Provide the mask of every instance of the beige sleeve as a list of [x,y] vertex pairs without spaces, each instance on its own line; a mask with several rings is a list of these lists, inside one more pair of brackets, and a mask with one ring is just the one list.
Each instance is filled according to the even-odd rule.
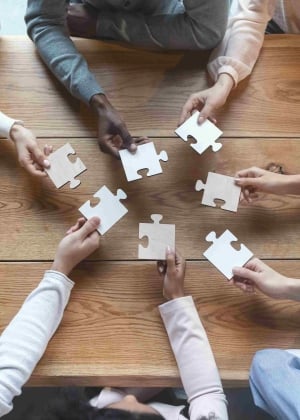
[[221,73],[228,73],[233,79],[236,85],[245,78],[250,75],[256,62],[263,44],[265,30],[268,22],[272,17],[275,6],[275,0],[233,0],[231,7],[227,30],[222,42],[213,51],[210,57],[208,65],[208,70],[213,80],[216,81]]

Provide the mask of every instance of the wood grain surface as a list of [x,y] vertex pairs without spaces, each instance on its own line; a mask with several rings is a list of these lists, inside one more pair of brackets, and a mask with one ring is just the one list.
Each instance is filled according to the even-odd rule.
[[[0,247],[0,259],[8,261],[17,260],[47,260],[52,259],[59,241],[69,227],[81,216],[78,209],[85,201],[89,200],[98,189],[105,185],[115,193],[119,187],[126,191],[128,198],[123,201],[129,212],[105,234],[102,241],[104,245],[90,258],[104,260],[136,260],[138,252],[138,223],[143,222],[151,222],[150,215],[156,213],[163,215],[162,223],[176,223],[176,244],[189,259],[201,259],[204,251],[210,244],[205,241],[206,235],[213,230],[220,235],[227,227],[259,258],[299,258],[300,254],[299,232],[300,226],[300,198],[295,196],[260,195],[259,199],[250,205],[242,203],[236,213],[201,205],[202,192],[195,191],[195,183],[199,178],[205,182],[208,171],[234,176],[237,170],[247,168],[255,163],[262,168],[272,161],[282,163],[287,172],[300,173],[300,142],[296,139],[223,139],[223,149],[217,153],[207,150],[201,157],[189,145],[177,138],[154,140],[157,151],[165,150],[169,157],[168,162],[162,162],[163,174],[151,177],[146,176],[147,170],[142,171],[143,179],[127,183],[121,162],[100,152],[95,139],[74,139],[69,141],[87,168],[86,172],[80,175],[81,185],[73,190],[67,185],[57,190],[49,178],[33,179],[18,165],[12,145],[8,142],[1,142],[0,147],[1,204],[0,209],[0,228],[2,241],[6,245]],[[67,139],[56,139],[51,142],[56,149],[65,143]]]
[[[157,307],[163,302],[161,285],[155,263],[134,262],[130,263],[96,262],[81,264],[70,277],[76,282],[62,322],[30,381],[30,385],[93,385],[138,386],[142,385],[161,386],[179,385],[180,381],[175,361]],[[260,294],[246,295],[232,286],[207,262],[188,262],[185,286],[185,292],[193,296],[214,352],[224,384],[237,385],[247,381],[249,367],[255,351],[266,347],[300,348],[300,305],[295,302],[270,299]],[[0,268],[1,287],[0,294],[0,332],[17,311],[27,295],[38,283],[49,263],[1,263]],[[272,267],[288,276],[299,275],[300,261],[267,261]]]
[[162,162],[163,174],[149,178],[143,170],[143,179],[128,183],[120,162],[99,151],[96,136],[96,122],[88,107],[70,96],[40,60],[31,41],[24,37],[4,37],[0,39],[0,72],[1,110],[14,117],[24,120],[27,126],[33,129],[41,145],[52,144],[56,149],[69,141],[88,169],[80,175],[81,185],[73,190],[67,185],[57,190],[48,178],[33,179],[18,164],[13,144],[8,141],[0,141],[0,332],[4,329],[51,263],[58,243],[66,231],[80,216],[78,208],[104,185],[114,191],[121,187],[129,197],[123,202],[129,211],[127,215],[102,237],[100,249],[74,271],[72,277],[76,283],[62,323],[30,381],[31,385],[59,385],[174,386],[180,384],[177,368],[157,308],[163,302],[160,282],[153,262],[137,261],[138,243],[138,222],[150,222],[150,214],[161,213],[165,223],[176,223],[176,245],[189,260],[186,282],[186,293],[193,295],[202,320],[208,335],[225,385],[236,386],[246,385],[250,363],[255,351],[267,347],[300,348],[300,305],[296,302],[272,300],[258,294],[249,296],[228,285],[224,277],[203,258],[203,251],[210,245],[204,238],[213,229],[218,235],[228,228],[258,257],[265,259],[275,269],[290,277],[299,277],[300,261],[300,198],[295,196],[262,195],[250,205],[241,202],[237,214],[200,205],[202,194],[194,190],[198,178],[205,182],[208,171],[234,176],[237,171],[254,165],[265,167],[271,162],[281,163],[286,173],[300,173],[300,86],[299,82],[300,52],[299,36],[272,36],[266,38],[259,60],[252,75],[234,90],[226,106],[218,114],[218,125],[224,132],[221,151],[217,153],[208,150],[201,156],[174,134],[182,105],[190,94],[209,85],[205,69],[209,54],[147,51],[105,42],[76,39],[75,43],[84,55],[115,106],[120,111],[133,135],[146,135],[153,139],[158,152],[165,149],[170,161]]
[[[172,136],[177,125],[182,106],[190,94],[206,88],[210,83],[205,70],[209,54],[198,53],[162,52],[148,51],[114,43],[80,39],[76,39],[75,43],[79,50],[86,58],[90,67],[105,90],[109,98],[122,115],[133,135]],[[299,80],[300,52],[299,36],[291,35],[266,37],[261,55],[252,76],[243,82],[233,91],[227,104],[218,115],[218,124],[226,136],[237,137],[245,136],[252,137],[294,137],[300,134],[300,121],[298,117],[300,111],[300,84]],[[97,135],[95,118],[86,106],[70,96],[39,59],[31,40],[25,37],[3,37],[0,42],[1,76],[1,106],[3,111],[12,116],[16,115],[16,104],[22,104],[18,108],[17,117],[23,119],[35,132],[38,136],[49,137],[88,137]]]

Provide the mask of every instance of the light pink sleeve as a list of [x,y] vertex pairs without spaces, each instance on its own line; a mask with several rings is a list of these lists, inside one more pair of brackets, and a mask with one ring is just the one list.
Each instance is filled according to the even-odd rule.
[[159,310],[169,337],[170,342],[179,370],[181,379],[190,404],[190,420],[196,420],[204,416],[208,417],[210,413],[214,413],[219,420],[228,420],[226,396],[224,394],[218,371],[208,339],[191,296],[172,300],[160,306]]
[[233,0],[232,3],[226,32],[222,42],[213,51],[210,57],[208,65],[208,71],[215,82],[221,73],[227,73],[233,78],[235,85],[248,76],[252,71],[260,52],[264,39],[264,34],[268,21],[272,18],[275,6],[275,0]]

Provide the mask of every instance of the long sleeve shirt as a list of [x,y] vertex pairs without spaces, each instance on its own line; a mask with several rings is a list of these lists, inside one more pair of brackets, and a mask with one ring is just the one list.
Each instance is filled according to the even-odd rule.
[[[100,38],[126,41],[136,45],[174,49],[187,49],[200,50],[213,48],[221,41],[226,29],[229,4],[229,0],[183,0],[182,4],[177,0],[153,0],[149,3],[142,0],[133,0],[126,2],[119,0],[87,0],[99,9],[97,31]],[[42,58],[46,64],[54,74],[74,96],[88,103],[93,95],[104,92],[102,88],[90,71],[84,58],[78,51],[69,37],[66,21],[66,0],[29,0],[25,19],[27,24],[28,34],[35,43]]]
[[[226,401],[215,360],[206,334],[195,307],[192,297],[187,297],[179,298],[160,305],[159,310],[167,332],[173,352],[175,356],[184,388],[188,397],[190,420],[196,420],[202,417],[209,417],[209,413],[214,413],[218,420],[228,420]],[[144,401],[149,398],[149,389],[140,390],[128,389],[117,389],[105,388],[101,393],[90,401],[90,404],[96,407],[101,408],[119,401],[128,393],[136,395],[140,401]],[[182,420],[186,418],[181,413],[183,406],[174,406],[155,402],[151,402],[150,405],[167,420]]]
[[15,120],[15,119],[9,117],[0,111],[0,137],[9,138],[10,136],[10,132],[13,125],[17,123],[18,124],[22,124],[23,126],[23,122],[19,120]]
[[0,417],[10,412],[13,407],[13,398],[21,393],[22,386],[26,383],[44,352],[50,339],[60,324],[64,311],[69,299],[71,290],[74,283],[61,273],[54,271],[46,271],[43,279],[38,286],[27,298],[19,311],[0,336]]
[[227,73],[233,78],[235,85],[251,73],[258,57],[263,44],[265,31],[268,21],[273,18],[284,32],[295,33],[300,32],[300,7],[299,0],[232,0],[228,25],[225,35],[222,41],[212,53],[208,65],[208,71],[215,82],[221,73]]

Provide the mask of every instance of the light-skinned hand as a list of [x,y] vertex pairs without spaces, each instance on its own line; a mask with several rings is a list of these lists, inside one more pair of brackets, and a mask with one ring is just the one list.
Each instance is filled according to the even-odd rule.
[[158,272],[162,280],[163,284],[163,296],[168,300],[179,298],[184,296],[184,285],[185,271],[186,265],[185,260],[177,250],[175,251],[168,247],[166,251],[166,261],[157,261],[157,266]]
[[87,221],[83,218],[78,219],[76,224],[69,229],[64,237],[59,244],[57,250],[51,269],[62,273],[68,276],[69,274],[76,265],[87,257],[99,247],[99,240],[100,238],[97,229],[100,223],[100,219],[97,217],[93,217]]
[[179,122],[180,125],[187,119],[196,111],[201,111],[198,120],[199,124],[203,123],[208,117],[213,123],[217,122],[214,116],[216,110],[222,107],[226,102],[228,96],[233,86],[233,80],[230,75],[225,74],[221,74],[217,82],[211,87],[202,91],[200,91],[191,95],[183,107]]
[[292,180],[293,176],[289,175],[284,175],[276,173],[263,169],[256,167],[252,167],[238,172],[237,171],[235,183],[242,187],[242,193],[241,198],[247,200],[245,201],[251,202],[255,198],[257,198],[259,192],[278,194],[285,194],[289,193],[289,189],[288,184]]
[[149,141],[147,137],[141,137],[134,139],[130,134],[124,122],[121,118],[119,114],[110,103],[104,94],[93,95],[91,102],[91,107],[95,110],[98,117],[98,140],[100,148],[102,152],[110,154],[119,159],[119,151],[122,149],[128,149],[130,152],[135,153],[138,145],[146,143]]
[[280,274],[271,268],[266,264],[257,258],[254,258],[247,263],[244,267],[235,267],[233,270],[234,277],[228,283],[233,284],[242,290],[247,293],[254,293],[256,289],[268,296],[277,299],[297,299],[297,293],[295,293],[293,298],[292,286],[295,281],[298,285],[298,295],[300,295],[300,280],[292,279],[286,277]]
[[28,129],[19,124],[14,124],[10,131],[10,136],[16,147],[18,158],[20,164],[26,171],[32,175],[37,176],[45,176],[47,175],[44,169],[50,167],[50,163],[47,159],[47,157],[53,150],[52,146],[45,145],[43,152],[42,152],[37,143],[35,135]]

